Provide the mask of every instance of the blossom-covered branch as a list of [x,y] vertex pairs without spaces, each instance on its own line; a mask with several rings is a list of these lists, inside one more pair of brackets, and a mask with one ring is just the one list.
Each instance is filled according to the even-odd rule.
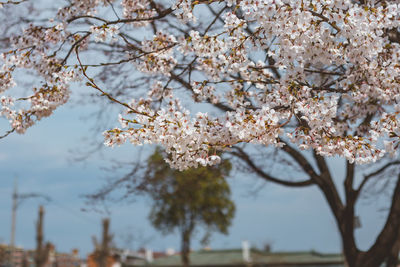
[[[171,156],[170,164],[179,169],[216,163],[220,160],[216,152],[244,142],[281,147],[284,139],[302,149],[312,149],[322,156],[343,156],[351,162],[366,163],[377,160],[387,153],[394,154],[398,145],[399,121],[400,55],[399,44],[393,40],[394,29],[399,27],[399,4],[393,3],[369,2],[365,4],[348,1],[189,1],[179,0],[169,7],[167,3],[146,0],[130,1],[73,0],[68,6],[62,7],[47,25],[32,25],[19,37],[14,38],[14,49],[2,53],[1,77],[2,114],[11,121],[11,127],[20,134],[43,117],[49,116],[53,110],[68,100],[70,83],[83,77],[75,69],[84,69],[83,76],[88,78],[85,69],[128,64],[140,75],[154,77],[147,96],[122,105],[128,109],[120,118],[121,127],[105,132],[106,145],[120,144],[128,140],[134,144],[153,143],[162,144]],[[34,88],[32,95],[15,98],[5,93],[16,84],[13,74],[19,69],[29,69],[38,73],[45,82],[38,88]],[[175,91],[183,85],[192,95],[195,102],[206,102],[226,109],[223,113],[212,115],[204,111],[193,115],[190,106],[183,106]],[[101,44],[121,47],[126,53],[116,52],[108,59],[89,62],[89,58],[79,59],[79,64],[69,56],[73,53],[89,53],[94,49]],[[213,17],[207,22],[198,20],[207,5]],[[146,32],[150,27],[155,33],[154,37],[136,34],[142,29]],[[14,103],[24,101],[31,103],[27,108],[13,108]],[[100,15],[105,10],[110,10],[116,19]],[[101,88],[91,79],[90,83],[94,89]]]

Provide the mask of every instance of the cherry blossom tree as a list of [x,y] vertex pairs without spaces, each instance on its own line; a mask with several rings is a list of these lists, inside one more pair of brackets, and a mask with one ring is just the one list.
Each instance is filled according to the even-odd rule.
[[[22,32],[12,31],[14,37],[3,39],[11,45],[1,46],[0,73],[1,115],[10,121],[10,129],[5,131],[3,137],[13,132],[22,134],[30,127],[69,100],[71,84],[76,81],[85,83],[93,91],[126,109],[118,118],[120,126],[104,132],[106,146],[120,145],[128,141],[134,145],[160,144],[169,155],[166,160],[171,167],[179,169],[218,164],[220,151],[231,153],[264,180],[292,187],[316,186],[322,191],[337,222],[348,266],[378,266],[392,256],[391,250],[400,235],[400,178],[395,174],[391,205],[386,222],[373,245],[364,252],[358,248],[354,236],[356,204],[366,185],[399,165],[395,157],[399,145],[400,55],[400,6],[398,1],[302,0],[232,0],[225,1],[183,0],[170,1],[136,0],[71,0],[66,4],[60,2],[57,10],[25,22],[26,26]],[[264,170],[266,158],[256,160],[248,151],[246,144],[261,148],[275,149],[297,168],[300,179],[290,179],[285,175]],[[346,171],[342,195],[326,160],[335,156],[344,158]],[[30,1],[0,1],[4,13],[16,10]],[[35,77],[30,90],[25,88],[27,74]],[[362,172],[365,165],[373,163],[374,171]],[[18,90],[22,79],[25,90]]]

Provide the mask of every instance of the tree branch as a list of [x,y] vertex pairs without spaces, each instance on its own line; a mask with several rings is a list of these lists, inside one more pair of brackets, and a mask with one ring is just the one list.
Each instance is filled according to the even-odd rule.
[[168,8],[160,12],[157,16],[146,18],[140,18],[124,19],[120,19],[112,21],[108,21],[99,17],[89,15],[85,15],[73,17],[67,20],[68,24],[76,20],[83,18],[89,18],[97,20],[104,22],[104,25],[110,25],[122,23],[138,22],[145,21],[151,21],[163,18],[169,14],[173,12],[172,8]]
[[385,255],[387,255],[387,251],[389,251],[396,241],[400,231],[400,173],[399,173],[396,184],[393,194],[392,199],[392,203],[386,223],[382,230],[378,236],[373,246],[365,253],[364,258],[364,264],[361,266],[379,266],[384,259]]
[[302,187],[309,186],[314,184],[314,181],[311,179],[296,182],[288,181],[283,180],[272,176],[263,171],[260,167],[257,166],[254,162],[244,150],[238,147],[234,147],[232,148],[236,150],[236,152],[231,151],[227,153],[229,153],[236,156],[242,160],[258,175],[264,179],[268,181],[276,183],[282,185],[292,187]]
[[371,178],[380,174],[386,170],[388,168],[394,165],[399,165],[400,163],[400,161],[393,161],[384,165],[380,168],[379,169],[364,176],[364,178],[357,189],[356,190],[357,194],[359,194],[365,185]]
[[303,170],[304,172],[308,174],[311,179],[318,180],[318,175],[315,171],[311,164],[309,162],[301,153],[284,141],[282,140],[279,141],[285,144],[281,149],[294,159]]
[[346,177],[344,182],[344,186],[346,198],[346,204],[348,204],[354,200],[355,201],[354,197],[356,197],[357,196],[353,194],[356,192],[353,188],[354,178],[355,167],[354,163],[350,163],[349,161],[346,161]]
[[[193,90],[190,84],[181,77],[178,75],[172,72],[170,72],[171,76],[172,79],[179,83],[187,89],[191,91],[192,92]],[[221,103],[215,103],[217,104],[212,104],[216,107],[223,111],[233,111],[233,109],[228,106],[225,105]]]
[[358,251],[356,246],[354,234],[355,220],[355,205],[358,195],[353,188],[354,179],[355,173],[355,164],[348,161],[346,161],[346,174],[345,179],[343,184],[344,188],[345,196],[345,204],[343,210],[342,215],[338,221],[340,230],[342,232],[343,240],[343,247],[345,251],[348,261],[351,262],[355,260]]
[[342,221],[343,204],[341,200],[335,185],[332,179],[332,177],[324,157],[318,154],[313,149],[313,155],[317,163],[318,167],[320,171],[319,179],[317,181],[318,185],[323,192],[328,203],[337,221],[340,225]]
[[29,0],[27,0],[13,1],[9,0],[5,2],[0,2],[0,5],[4,5],[9,4],[17,5],[27,1]]
[[5,133],[4,135],[0,136],[0,139],[7,137],[7,136],[15,131],[15,128],[14,128],[10,130]]

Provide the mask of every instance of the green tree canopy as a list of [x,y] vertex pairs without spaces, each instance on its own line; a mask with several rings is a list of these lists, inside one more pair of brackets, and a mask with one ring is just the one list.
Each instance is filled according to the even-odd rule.
[[178,230],[181,236],[182,261],[184,266],[189,266],[190,239],[196,227],[202,227],[206,229],[206,238],[213,232],[228,233],[228,228],[234,216],[235,210],[235,206],[233,202],[230,198],[231,193],[229,185],[224,178],[228,177],[231,169],[231,163],[227,160],[222,160],[221,164],[217,166],[196,168],[187,170],[183,172],[170,168],[164,160],[165,156],[161,150],[157,148],[155,152],[148,158],[148,164],[142,189],[149,194],[154,202],[152,208],[149,218],[154,227],[165,234],[173,231]]

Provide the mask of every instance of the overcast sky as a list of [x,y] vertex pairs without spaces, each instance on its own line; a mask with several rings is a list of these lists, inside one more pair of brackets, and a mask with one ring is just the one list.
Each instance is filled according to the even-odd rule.
[[[94,156],[84,163],[71,161],[72,151],[84,145],[83,139],[92,137],[93,133],[89,131],[90,122],[79,119],[90,111],[91,108],[68,104],[56,111],[54,115],[41,121],[24,135],[15,134],[0,140],[0,243],[9,243],[11,226],[11,200],[14,177],[18,177],[20,193],[39,193],[49,195],[53,200],[50,204],[38,199],[28,199],[19,206],[17,216],[16,245],[31,249],[35,247],[35,224],[39,204],[45,204],[45,239],[54,243],[58,251],[67,252],[74,248],[79,248],[82,256],[94,249],[91,239],[93,235],[100,236],[100,223],[105,214],[94,211],[91,206],[87,206],[82,195],[92,192],[103,184],[105,175],[101,168],[107,163],[98,156]],[[313,250],[324,252],[337,252],[341,251],[339,238],[334,220],[322,195],[316,187],[293,189],[264,183],[257,177],[234,175],[230,182],[237,207],[236,215],[228,236],[214,234],[210,244],[211,248],[240,248],[242,240],[249,240],[252,246],[260,247],[265,243],[271,243],[274,251]],[[135,248],[143,244],[154,250],[164,250],[171,247],[179,250],[179,238],[177,234],[163,236],[153,229],[147,219],[151,201],[139,198],[135,203],[111,205],[107,206],[111,213],[111,227],[117,245]],[[357,231],[357,239],[361,247],[366,248],[374,239],[377,232],[383,221],[384,213],[376,211],[384,205],[366,202],[357,210],[361,216],[362,228]],[[136,147],[129,145],[119,148],[107,148],[102,152],[110,158],[133,159],[137,153]],[[337,161],[332,160],[331,165],[337,175],[341,175],[343,171]],[[201,248],[198,241],[201,236],[197,234],[197,239],[192,243],[195,249]],[[134,236],[134,242],[130,243],[125,240],[128,235]],[[6,124],[0,123],[1,129],[6,129]]]

